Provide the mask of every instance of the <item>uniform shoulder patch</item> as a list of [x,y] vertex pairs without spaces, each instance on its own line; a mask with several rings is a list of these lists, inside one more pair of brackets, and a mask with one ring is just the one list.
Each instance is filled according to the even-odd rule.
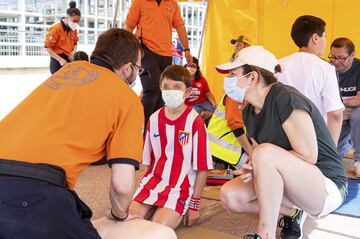
[[83,66],[79,65],[75,63],[70,63],[65,65],[57,72],[49,78],[44,82],[45,86],[46,86],[54,90],[59,90],[72,87],[88,84],[98,79],[100,73],[96,70],[87,68]]

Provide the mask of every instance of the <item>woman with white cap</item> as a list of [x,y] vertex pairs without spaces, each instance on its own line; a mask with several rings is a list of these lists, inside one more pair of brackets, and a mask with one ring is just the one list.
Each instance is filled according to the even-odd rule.
[[228,209],[236,212],[259,213],[259,221],[254,235],[248,235],[243,238],[268,239],[275,238],[277,225],[278,213],[284,215],[281,220],[283,228],[280,234],[281,238],[302,238],[301,229],[306,213],[316,218],[326,215],[338,208],[342,203],[347,193],[347,181],[343,164],[324,121],[315,105],[308,99],[295,89],[277,82],[273,74],[281,70],[274,55],[260,46],[252,46],[242,49],[232,62],[217,66],[218,72],[230,74],[224,81],[225,94],[238,102],[247,101],[248,105],[243,111],[243,117],[248,134],[253,143],[254,151],[249,161],[237,172],[240,176],[225,184],[221,190],[221,200]]

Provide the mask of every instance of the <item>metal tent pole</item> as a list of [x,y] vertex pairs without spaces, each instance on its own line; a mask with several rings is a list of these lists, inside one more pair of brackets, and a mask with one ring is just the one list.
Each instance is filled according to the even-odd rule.
[[204,23],[202,27],[202,32],[201,37],[200,44],[198,52],[198,56],[199,62],[201,62],[200,59],[201,53],[203,49],[203,44],[204,38],[205,28],[206,26],[208,13],[209,5],[210,4],[208,0],[207,2],[207,6],[205,16]]
[[114,15],[113,21],[112,28],[117,28],[117,21],[118,13],[120,2],[120,0],[116,0],[115,10]]

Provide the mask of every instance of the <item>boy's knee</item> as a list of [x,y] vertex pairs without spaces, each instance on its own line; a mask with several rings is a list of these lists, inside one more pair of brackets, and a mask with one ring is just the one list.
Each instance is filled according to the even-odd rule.
[[232,211],[240,212],[244,210],[243,209],[249,202],[250,201],[246,199],[248,198],[235,190],[232,190],[232,187],[228,187],[226,184],[221,188],[220,193],[220,199],[224,207],[229,210]]
[[176,222],[171,222],[173,221],[168,220],[168,218],[158,217],[156,217],[151,220],[154,222],[160,224],[165,227],[169,228],[169,229],[173,230],[178,226]]

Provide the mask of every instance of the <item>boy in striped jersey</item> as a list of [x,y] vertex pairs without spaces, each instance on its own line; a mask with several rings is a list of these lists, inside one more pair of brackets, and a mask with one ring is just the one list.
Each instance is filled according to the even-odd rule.
[[138,188],[135,193],[133,202],[130,207],[131,214],[160,223],[175,229],[183,220],[184,224],[190,226],[194,224],[199,217],[199,211],[200,197],[206,181],[208,170],[212,168],[212,162],[209,148],[207,132],[201,117],[196,111],[184,104],[184,99],[190,95],[191,83],[191,77],[188,71],[183,66],[172,65],[165,69],[160,78],[160,85],[163,99],[166,105],[151,116],[146,129],[143,157],[142,163],[148,168]]

